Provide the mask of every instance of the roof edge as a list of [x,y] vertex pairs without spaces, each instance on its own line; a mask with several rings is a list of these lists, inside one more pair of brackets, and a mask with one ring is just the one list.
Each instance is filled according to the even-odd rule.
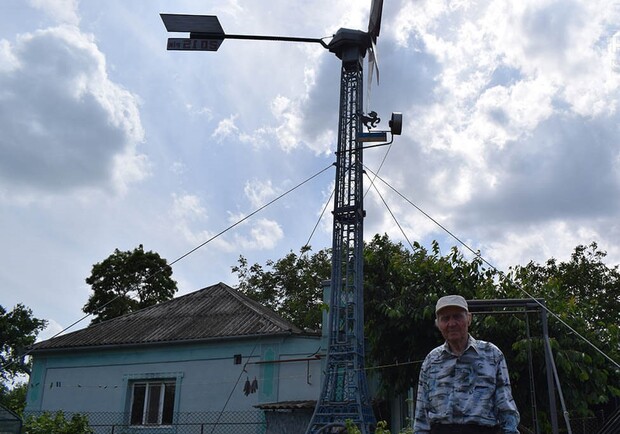
[[271,338],[295,336],[302,337],[320,337],[320,334],[315,334],[297,333],[287,330],[288,331],[266,334],[251,334],[235,336],[221,336],[209,338],[193,339],[159,341],[153,342],[113,344],[97,344],[78,346],[74,346],[43,348],[30,347],[29,355],[56,353],[71,351],[80,351],[114,349],[120,349],[143,348],[161,346],[177,346],[189,344],[193,344],[208,343],[226,341],[235,341],[247,339],[267,339]]

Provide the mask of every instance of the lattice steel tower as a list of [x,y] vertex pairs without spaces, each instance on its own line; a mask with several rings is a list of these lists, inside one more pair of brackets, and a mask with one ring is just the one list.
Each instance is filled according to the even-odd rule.
[[367,49],[371,47],[369,33],[341,28],[327,47],[342,60],[338,139],[336,158],[336,185],[334,198],[331,291],[328,319],[329,332],[326,367],[321,394],[308,429],[307,434],[332,432],[332,427],[341,427],[348,418],[355,423],[364,434],[374,432],[375,420],[370,401],[364,366],[363,271],[363,224],[364,218],[362,178],[363,174],[362,144],[356,140],[362,128],[361,116],[363,108],[363,72],[362,63]]
[[[167,48],[173,50],[217,51],[224,39],[246,39],[318,43],[332,52],[342,61],[338,137],[336,156],[336,183],[333,216],[333,229],[331,294],[327,327],[329,331],[325,374],[323,379],[322,390],[307,432],[311,434],[337,432],[350,419],[365,434],[374,433],[375,420],[371,405],[365,372],[364,355],[363,280],[363,222],[365,215],[363,204],[363,144],[367,141],[386,141],[386,131],[362,133],[363,122],[370,130],[379,120],[373,112],[371,117],[363,114],[363,59],[368,52],[370,72],[375,65],[375,44],[380,30],[383,0],[372,0],[368,32],[340,28],[328,45],[321,39],[312,38],[226,34],[215,16],[172,14],[160,14],[168,32],[190,32],[190,38],[169,38]],[[394,113],[390,122],[391,134],[399,134],[402,126],[402,114]]]

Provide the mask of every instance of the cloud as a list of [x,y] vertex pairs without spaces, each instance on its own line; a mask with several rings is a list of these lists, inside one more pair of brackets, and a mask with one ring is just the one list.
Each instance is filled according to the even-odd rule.
[[[396,94],[390,103],[406,114],[402,137],[396,139],[382,176],[415,203],[455,233],[478,240],[484,251],[504,266],[569,252],[575,245],[599,239],[601,247],[611,251],[617,236],[613,219],[620,209],[620,114],[618,108],[620,93],[620,75],[613,65],[620,51],[615,44],[619,9],[608,2],[544,1],[463,3],[458,6],[430,1],[403,4],[389,30],[382,28],[384,68],[382,78],[397,68],[395,83],[412,82],[414,90]],[[401,209],[389,193],[385,195],[411,239],[443,238],[440,228],[415,214]],[[400,236],[392,221],[373,200],[367,200],[370,233],[387,231]],[[375,97],[379,103],[386,88],[380,88]],[[373,155],[369,152],[364,161],[373,165]],[[406,50],[406,55],[394,56],[401,50]]]
[[29,0],[31,6],[44,12],[59,23],[63,24],[78,25],[80,21],[78,13],[78,0]]
[[18,36],[14,46],[3,40],[0,49],[0,57],[11,59],[10,67],[0,70],[0,140],[0,181],[7,190],[14,188],[58,193],[85,187],[91,188],[112,187],[123,192],[129,183],[142,179],[148,174],[148,159],[135,151],[144,136],[136,97],[109,79],[106,70],[105,57],[98,49],[91,36],[82,33],[74,26],[60,26]]
[[179,219],[189,219],[193,220],[206,218],[207,214],[206,209],[201,205],[199,196],[189,194],[179,195],[174,194],[173,198],[172,217]]
[[611,66],[614,72],[620,73],[620,31],[617,31],[610,37],[607,46],[608,62]]
[[[170,214],[173,221],[173,226],[176,232],[180,234],[189,245],[195,247],[208,241],[210,246],[226,253],[273,249],[279,241],[283,239],[283,231],[279,223],[273,220],[252,218],[239,224],[247,215],[238,213],[229,213],[228,220],[230,226],[234,225],[231,232],[219,233],[226,230],[224,226],[215,230],[203,229],[208,226],[208,213],[201,200],[198,196],[190,194],[175,195],[175,193]],[[259,200],[263,194],[270,195],[269,186],[261,192],[255,191],[249,186],[251,200]]]
[[280,146],[284,151],[290,151],[299,145],[299,131],[301,123],[301,116],[298,105],[295,101],[281,95],[278,95],[272,102],[272,113],[277,120],[282,123],[275,129],[275,133]]
[[221,141],[233,135],[238,134],[239,130],[237,126],[235,125],[235,121],[238,116],[236,115],[232,115],[227,118],[221,120],[214,131],[211,136],[217,140]]
[[264,182],[257,180],[252,181],[247,181],[244,188],[244,193],[249,200],[253,208],[258,208],[263,206],[278,195],[280,194],[280,190],[273,187],[271,180],[268,180]]
[[[568,259],[568,255],[577,245],[589,244],[592,240],[606,240],[610,234],[605,234],[600,231],[602,227],[595,227],[579,222],[568,222],[556,220],[552,220],[535,225],[526,225],[520,232],[512,231],[498,234],[480,247],[485,256],[493,259],[493,265],[499,269],[506,270],[511,266],[520,265],[525,265],[533,260],[539,262],[553,257],[557,258],[560,253]],[[607,251],[610,259],[616,261],[619,257],[619,248],[613,243],[608,246],[601,245],[607,243],[599,243],[600,248]],[[611,222],[605,222],[605,226]]]
[[43,341],[49,339],[63,331],[65,327],[64,327],[53,319],[47,319],[48,322],[45,328],[41,331],[37,337],[36,341],[38,342]]
[[245,236],[237,234],[234,237],[237,250],[240,251],[265,250],[270,250],[277,246],[278,242],[284,238],[284,233],[279,223],[273,220],[266,219],[262,218],[257,220],[252,220],[252,226],[249,232],[249,236]]

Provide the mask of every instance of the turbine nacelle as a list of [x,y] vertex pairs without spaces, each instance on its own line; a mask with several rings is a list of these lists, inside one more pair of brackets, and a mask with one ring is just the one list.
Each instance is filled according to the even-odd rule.
[[336,33],[328,45],[328,49],[344,62],[364,59],[367,49],[371,48],[371,38],[369,34],[360,30],[356,30],[341,28]]

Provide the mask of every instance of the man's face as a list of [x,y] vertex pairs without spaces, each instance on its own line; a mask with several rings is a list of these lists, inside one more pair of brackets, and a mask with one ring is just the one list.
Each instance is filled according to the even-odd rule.
[[455,342],[463,342],[467,340],[468,336],[468,328],[471,322],[471,315],[463,309],[452,306],[441,309],[438,313],[437,318],[437,325],[444,338],[448,343]]

